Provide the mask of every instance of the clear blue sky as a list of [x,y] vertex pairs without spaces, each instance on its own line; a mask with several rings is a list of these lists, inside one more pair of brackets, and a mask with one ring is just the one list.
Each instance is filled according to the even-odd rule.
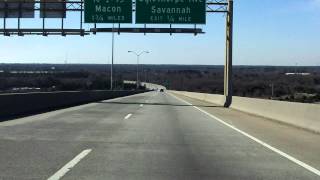
[[[235,23],[234,32],[234,63],[238,65],[294,65],[297,63],[300,65],[320,65],[320,0],[235,0],[235,12],[234,19]],[[115,57],[116,63],[123,64],[131,64],[135,63],[135,57],[131,54],[126,53],[129,50],[149,50],[152,54],[145,55],[141,58],[142,63],[151,64],[196,64],[219,65],[224,63],[225,43],[225,17],[220,14],[208,14],[207,19],[207,26],[202,26],[207,34],[198,36],[186,35],[148,34],[145,36],[141,34],[126,34],[116,35],[116,51]],[[13,37],[6,37],[0,36],[0,63],[64,63],[66,56],[68,63],[109,63],[111,58],[111,34],[100,34],[95,36],[79,37],[62,37],[58,36],[48,37],[37,36]],[[41,20],[23,20],[23,27],[41,27]],[[68,18],[66,21],[67,27],[73,27],[78,25],[75,23],[76,19],[74,14],[68,14]],[[52,28],[57,21],[52,20],[48,23]],[[10,21],[8,25],[14,27],[15,21]],[[111,25],[99,25],[106,27],[111,27]],[[2,19],[0,23],[0,29],[2,26]],[[124,26],[131,27],[130,25],[122,25]],[[86,28],[91,25],[85,25]]]

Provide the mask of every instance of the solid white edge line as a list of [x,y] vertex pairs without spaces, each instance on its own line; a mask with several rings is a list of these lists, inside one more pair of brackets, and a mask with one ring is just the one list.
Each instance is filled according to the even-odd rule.
[[132,115],[133,114],[128,114],[124,119],[126,120],[130,118]]
[[59,170],[53,175],[46,180],[58,180],[60,179],[67,173],[77,164],[92,151],[92,149],[88,149],[83,151],[82,152],[69,162]]
[[178,100],[190,105],[201,112],[212,118],[221,123],[238,132],[254,141],[259,144],[282,156],[293,162],[298,165],[315,174],[318,176],[320,176],[320,171],[317,169],[303,162],[284,152],[268,144],[241,130],[227,123],[221,119],[203,110],[180,98],[170,93],[170,95],[177,99]]

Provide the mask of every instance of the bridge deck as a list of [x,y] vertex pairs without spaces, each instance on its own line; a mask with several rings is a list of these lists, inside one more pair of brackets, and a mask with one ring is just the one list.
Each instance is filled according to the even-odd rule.
[[[0,179],[45,179],[51,176],[63,175],[63,179],[197,179],[316,179],[320,177],[310,171],[280,155],[186,103],[166,93],[151,92],[128,97],[86,105],[0,123]],[[320,168],[319,151],[320,153],[319,135],[276,123],[235,111],[226,109],[184,97],[178,97],[197,105],[201,109],[213,114],[228,123],[294,157],[316,168]],[[71,171],[67,172],[61,167],[70,167]]]

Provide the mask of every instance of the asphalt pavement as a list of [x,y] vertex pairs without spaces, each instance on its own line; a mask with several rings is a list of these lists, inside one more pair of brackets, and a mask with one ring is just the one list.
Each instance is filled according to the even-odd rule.
[[[299,163],[301,158],[296,162],[288,157],[292,153],[282,154],[254,139],[220,121],[209,115],[204,110],[224,108],[208,104],[202,104],[196,108],[188,103],[165,92],[150,92],[123,98],[99,102],[18,119],[0,123],[0,179],[37,179],[94,180],[117,179],[144,180],[157,179],[162,180],[215,179],[219,180],[244,179],[270,180],[281,179],[287,180],[314,179],[320,179],[320,175],[317,175],[317,163],[310,165],[311,169]],[[262,134],[268,129],[260,128]],[[258,138],[264,142],[263,136]],[[198,108],[205,109],[201,112]],[[272,139],[267,139],[268,144]],[[320,135],[314,135],[316,139]]]

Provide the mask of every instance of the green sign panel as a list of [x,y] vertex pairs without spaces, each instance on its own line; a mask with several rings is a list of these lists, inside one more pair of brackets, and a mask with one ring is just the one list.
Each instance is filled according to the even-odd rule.
[[132,0],[85,0],[85,7],[84,5],[85,13],[85,23],[132,23]]
[[141,24],[206,24],[206,0],[136,0],[136,23]]

